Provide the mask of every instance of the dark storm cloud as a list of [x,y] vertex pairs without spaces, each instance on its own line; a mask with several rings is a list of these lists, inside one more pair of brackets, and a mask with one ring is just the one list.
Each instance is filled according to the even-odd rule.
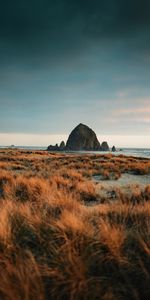
[[[7,0],[0,3],[0,41],[2,45],[1,50],[2,51],[9,54],[15,55],[17,50],[21,51],[25,54],[30,56],[32,52],[36,55],[35,50],[40,56],[40,51],[44,50],[46,45],[51,53],[60,52],[63,54],[72,50],[74,55],[74,48],[76,50],[85,46],[85,41],[89,39],[96,39],[100,41],[104,38],[110,38],[125,37],[132,34],[137,34],[142,30],[150,29],[150,20],[149,16],[150,6],[150,2],[145,0],[113,0],[101,1],[99,0],[89,1],[75,0],[77,1],[65,0],[57,0],[53,1],[49,0],[28,0],[24,1],[16,0]],[[12,50],[13,51],[8,47],[12,46]]]

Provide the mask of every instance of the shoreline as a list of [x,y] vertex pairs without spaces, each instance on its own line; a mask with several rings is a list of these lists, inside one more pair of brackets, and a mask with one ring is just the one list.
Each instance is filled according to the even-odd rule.
[[[133,156],[134,157],[141,158],[145,158],[150,159],[150,148],[122,148],[122,150],[117,150],[116,152],[108,151],[48,151],[50,153],[54,153],[73,154],[79,154],[77,155],[84,154],[82,155],[91,154],[95,155],[96,154],[100,155],[111,154],[115,156],[118,156],[123,155],[127,157]],[[0,150],[7,150],[7,149],[11,150],[15,150],[40,151],[47,151],[47,150],[46,147],[40,147],[21,146],[16,146],[12,147],[6,146],[0,146]]]

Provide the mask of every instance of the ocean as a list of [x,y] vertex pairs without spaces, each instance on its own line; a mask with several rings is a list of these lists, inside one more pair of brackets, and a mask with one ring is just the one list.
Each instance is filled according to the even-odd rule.
[[121,153],[128,156],[133,155],[131,156],[143,157],[150,158],[150,148],[123,148],[122,151],[119,151],[119,155]]
[[[150,158],[150,148],[120,148],[122,149],[112,153],[115,155],[120,155],[122,154],[128,156],[132,156],[141,157]],[[47,147],[39,146],[15,146],[15,148],[29,150],[46,150]],[[103,152],[95,151],[97,152],[90,151],[86,152],[84,151],[80,151],[80,153],[93,153],[102,154],[111,153],[109,152]],[[10,148],[12,147],[4,146],[0,146],[0,148]],[[13,146],[12,149],[14,148]]]
[[[90,153],[104,154],[109,153],[113,153],[115,155],[119,155],[123,154],[121,155],[132,156],[138,157],[149,158],[150,160],[150,148],[121,148],[121,150],[117,150],[116,152],[110,152],[110,151],[108,152],[104,151],[106,152],[98,151],[94,152],[90,151]],[[84,153],[83,151],[80,153]]]

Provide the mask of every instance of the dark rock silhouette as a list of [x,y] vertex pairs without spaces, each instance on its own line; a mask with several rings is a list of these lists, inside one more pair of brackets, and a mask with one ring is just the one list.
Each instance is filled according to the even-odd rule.
[[112,148],[112,152],[116,152],[116,147],[114,145]]
[[60,150],[64,150],[65,146],[65,142],[63,140],[60,144],[59,148]]
[[[64,141],[61,142],[59,147],[57,143],[54,147],[53,145],[48,146],[47,150],[50,151],[108,151],[110,150],[107,142],[105,140],[100,146],[100,144],[94,131],[86,125],[85,125],[81,123],[73,129],[69,136],[67,142],[65,147],[65,145]],[[117,150],[116,149],[114,145],[112,149],[113,152]]]
[[100,150],[100,144],[95,133],[92,129],[85,125],[81,123],[78,126],[73,129],[68,138],[66,145],[66,150],[71,150],[75,151],[84,150],[90,151],[91,150]]
[[100,148],[102,148],[99,150],[104,151],[109,151],[110,150],[107,142],[105,141],[103,142],[102,143]]
[[60,149],[58,145],[58,144],[54,145],[49,145],[47,148],[48,151],[59,151]]

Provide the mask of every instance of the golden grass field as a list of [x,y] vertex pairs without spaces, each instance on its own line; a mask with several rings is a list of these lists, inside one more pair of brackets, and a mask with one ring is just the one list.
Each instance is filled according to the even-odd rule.
[[49,300],[53,299],[72,300],[122,300],[126,299],[137,300],[150,300],[150,185],[140,186],[131,184],[126,193],[119,187],[104,193],[102,188],[97,189],[97,183],[92,180],[92,175],[101,175],[104,180],[117,179],[124,173],[141,175],[150,174],[150,159],[120,156],[114,156],[110,154],[103,155],[50,153],[46,151],[30,151],[11,149],[0,150],[0,287],[0,300]]

